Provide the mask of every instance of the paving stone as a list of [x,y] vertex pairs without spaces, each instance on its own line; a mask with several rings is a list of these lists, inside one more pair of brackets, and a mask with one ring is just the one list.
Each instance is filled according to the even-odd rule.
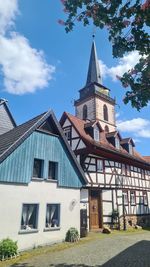
[[60,251],[34,257],[31,259],[16,265],[11,265],[14,267],[64,267],[88,267],[92,266],[99,267],[97,266],[110,267],[150,267],[150,232],[149,231],[142,233],[116,234],[112,234],[103,239],[98,239],[70,248]]

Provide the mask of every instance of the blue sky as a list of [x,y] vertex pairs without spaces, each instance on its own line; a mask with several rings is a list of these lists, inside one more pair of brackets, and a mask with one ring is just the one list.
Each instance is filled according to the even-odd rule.
[[[84,27],[78,22],[72,33],[66,34],[63,26],[58,24],[58,20],[64,18],[63,7],[59,0],[4,0],[0,0],[0,35],[1,39],[0,46],[1,55],[0,60],[0,78],[1,98],[7,99],[11,110],[17,123],[19,124],[49,109],[53,109],[58,119],[64,111],[74,114],[73,101],[78,98],[78,90],[85,85],[88,66],[92,41],[92,35],[93,29],[92,25],[88,27]],[[111,89],[111,96],[116,98],[117,102],[116,109],[118,127],[123,137],[133,137],[136,143],[137,150],[144,155],[150,155],[150,150],[148,144],[150,140],[150,127],[149,106],[138,112],[129,105],[124,105],[122,101],[123,96],[126,89],[122,88],[120,82],[115,79],[116,74],[122,73],[137,60],[138,56],[137,52],[126,56],[121,60],[113,59],[111,52],[111,45],[107,39],[107,32],[96,29],[96,43],[97,51],[103,75],[103,84],[107,86]]]

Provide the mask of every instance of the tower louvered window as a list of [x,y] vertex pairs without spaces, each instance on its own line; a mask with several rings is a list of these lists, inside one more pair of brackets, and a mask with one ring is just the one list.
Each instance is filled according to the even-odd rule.
[[83,108],[83,120],[86,120],[87,118],[87,105],[84,105]]
[[108,109],[106,105],[104,105],[103,108],[103,116],[105,121],[108,121]]

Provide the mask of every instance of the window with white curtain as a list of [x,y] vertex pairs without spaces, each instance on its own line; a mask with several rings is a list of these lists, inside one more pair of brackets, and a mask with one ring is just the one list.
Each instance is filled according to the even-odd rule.
[[26,230],[37,229],[37,225],[38,211],[38,204],[23,204],[22,212],[21,225],[21,230]]
[[46,220],[45,227],[47,228],[60,227],[60,204],[47,204],[46,211]]

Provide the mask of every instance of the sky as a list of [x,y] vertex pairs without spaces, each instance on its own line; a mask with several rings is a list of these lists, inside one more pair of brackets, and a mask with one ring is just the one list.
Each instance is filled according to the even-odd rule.
[[58,19],[64,19],[63,7],[60,0],[0,0],[0,98],[4,98],[8,100],[9,107],[17,123],[20,124],[37,115],[52,108],[58,120],[64,111],[74,114],[74,100],[78,99],[79,95],[78,91],[85,86],[92,41],[92,35],[94,30],[95,34],[95,39],[103,80],[103,84],[111,90],[111,97],[116,98],[116,119],[118,128],[123,138],[132,137],[136,145],[136,149],[143,155],[150,155],[150,149],[149,145],[150,139],[150,104],[139,112],[132,108],[130,104],[125,105],[122,100],[126,90],[116,78],[116,75],[121,75],[135,64],[139,57],[138,53],[135,51],[118,60],[112,57],[111,45],[108,40],[106,30],[92,29],[94,26],[84,27],[78,21],[76,26],[72,32],[67,34],[63,26],[58,23]]

